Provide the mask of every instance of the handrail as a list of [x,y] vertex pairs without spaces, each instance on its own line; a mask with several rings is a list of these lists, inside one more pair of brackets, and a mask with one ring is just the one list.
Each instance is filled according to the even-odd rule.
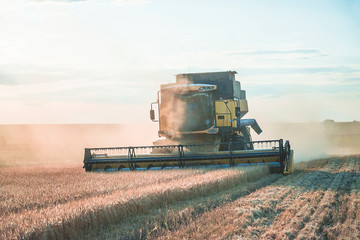
[[214,146],[219,145],[217,146],[223,145],[227,145],[230,143],[231,147],[233,144],[246,143],[258,144],[263,143],[279,143],[283,140],[281,139],[279,140],[268,140],[252,141],[236,142],[216,143],[209,143],[189,144],[169,145],[162,145],[142,146],[136,146],[120,147],[116,147],[96,148],[84,148],[87,150],[95,150],[93,151],[100,150],[127,150],[131,148],[136,149],[155,148],[178,148],[179,146],[188,147],[208,146]]

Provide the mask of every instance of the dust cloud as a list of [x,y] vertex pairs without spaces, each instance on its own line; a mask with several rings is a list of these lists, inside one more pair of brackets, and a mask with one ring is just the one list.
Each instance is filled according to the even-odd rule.
[[184,93],[184,89],[180,88],[170,88],[162,90],[161,99],[161,105],[160,109],[161,113],[160,119],[161,123],[161,130],[165,132],[167,136],[171,136],[171,137],[175,136],[177,132],[179,132],[185,120],[185,115],[186,103],[178,98]]
[[157,139],[157,131],[158,125],[154,123],[148,124],[89,124],[45,125],[0,125],[0,166],[35,166],[39,165],[60,166],[81,165],[83,160],[84,147],[112,147],[125,146],[152,145],[152,142]]
[[[82,166],[84,147],[105,147],[128,146],[152,145],[154,141],[158,139],[157,132],[158,128],[158,124],[154,123],[146,124],[110,124],[46,125],[0,125],[0,167],[13,166],[36,166],[40,165],[51,166]],[[295,162],[298,162],[335,155],[360,154],[360,122],[336,122],[312,123],[268,123],[258,120],[263,132],[260,136],[252,132],[253,140],[281,139],[290,140],[291,147],[295,152]]]
[[279,139],[290,140],[291,147],[295,152],[295,156],[294,158],[295,162],[299,162],[336,155],[360,154],[360,122],[325,122],[317,123],[313,122],[305,123],[269,123],[258,121],[263,130],[262,134],[258,136],[256,134],[252,134],[254,140]]

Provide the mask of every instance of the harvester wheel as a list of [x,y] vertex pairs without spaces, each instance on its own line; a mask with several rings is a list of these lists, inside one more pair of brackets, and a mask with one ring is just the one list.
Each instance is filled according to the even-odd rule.
[[84,166],[86,172],[91,172],[92,170],[92,165],[90,164],[85,164],[85,168]]
[[119,171],[123,169],[124,168],[126,167],[123,165],[119,166],[118,169]]
[[107,165],[104,169],[104,171],[107,171],[111,169],[111,166]]
[[[243,141],[247,142],[251,142],[252,140],[250,133],[249,127],[243,127],[242,129],[241,127],[241,132],[243,135]],[[250,150],[254,150],[254,147],[252,143],[247,143],[246,146],[244,145],[245,148],[243,149]]]
[[277,173],[283,173],[284,170],[283,167],[270,167],[269,170],[270,168],[270,173],[274,174]]
[[234,135],[231,140],[233,144],[232,145],[232,150],[243,150],[245,149],[244,138],[243,136],[238,135]]

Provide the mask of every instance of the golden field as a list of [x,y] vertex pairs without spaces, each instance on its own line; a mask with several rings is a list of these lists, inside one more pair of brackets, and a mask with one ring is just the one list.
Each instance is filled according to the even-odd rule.
[[360,156],[349,156],[323,159],[299,163],[294,174],[289,176],[268,173],[265,167],[253,167],[209,170],[205,169],[195,169],[101,173],[85,173],[80,167],[62,168],[0,168],[0,223],[0,239],[122,239],[126,238],[151,239],[246,239],[250,238],[279,239],[336,239],[340,238],[355,239],[360,238]]
[[118,172],[114,173],[86,173],[80,168],[64,168],[57,169],[41,168],[6,168],[0,169],[0,185],[1,193],[0,208],[1,212],[0,217],[0,239],[30,238],[81,238],[84,233],[100,229],[107,224],[119,223],[131,217],[143,214],[154,208],[159,208],[168,204],[193,198],[202,197],[220,190],[232,187],[242,182],[268,174],[266,168],[247,168],[246,170],[230,169],[211,171],[189,169],[185,170]]
[[[346,129],[332,130],[331,137],[324,145],[324,135],[313,142],[308,141],[307,125],[298,133],[299,126],[283,128],[294,145],[296,163],[294,175],[286,176],[269,173],[265,166],[252,166],[243,168],[219,169],[184,169],[141,171],[101,172],[87,173],[82,168],[83,147],[142,145],[151,144],[153,137],[143,138],[154,131],[146,126],[138,133],[131,135],[131,126],[113,125],[2,125],[0,131],[0,239],[360,239],[360,155],[357,140],[349,146]],[[346,156],[322,157],[330,148],[337,153],[346,147]],[[359,135],[351,129],[351,140],[357,139]],[[317,124],[311,130],[320,129]]]

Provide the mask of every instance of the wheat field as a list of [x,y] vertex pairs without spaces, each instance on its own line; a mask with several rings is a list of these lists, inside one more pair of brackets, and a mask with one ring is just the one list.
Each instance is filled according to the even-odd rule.
[[249,168],[245,170],[231,169],[212,171],[188,169],[184,170],[152,171],[119,172],[115,173],[86,173],[80,168],[65,168],[61,169],[45,168],[4,168],[0,170],[1,175],[0,180],[1,197],[0,202],[0,239],[30,238],[81,238],[83,233],[100,229],[105,225],[121,222],[132,216],[140,215],[155,207],[160,207],[170,203],[206,195],[218,190],[231,187],[248,178],[254,178],[267,173],[266,169]]
[[270,174],[265,166],[227,169],[191,169],[152,171],[128,171],[109,173],[85,173],[81,167],[57,168],[36,167],[14,168],[0,168],[0,239],[181,239],[345,239],[360,239],[360,156],[348,156],[322,159],[299,163],[293,175]]

